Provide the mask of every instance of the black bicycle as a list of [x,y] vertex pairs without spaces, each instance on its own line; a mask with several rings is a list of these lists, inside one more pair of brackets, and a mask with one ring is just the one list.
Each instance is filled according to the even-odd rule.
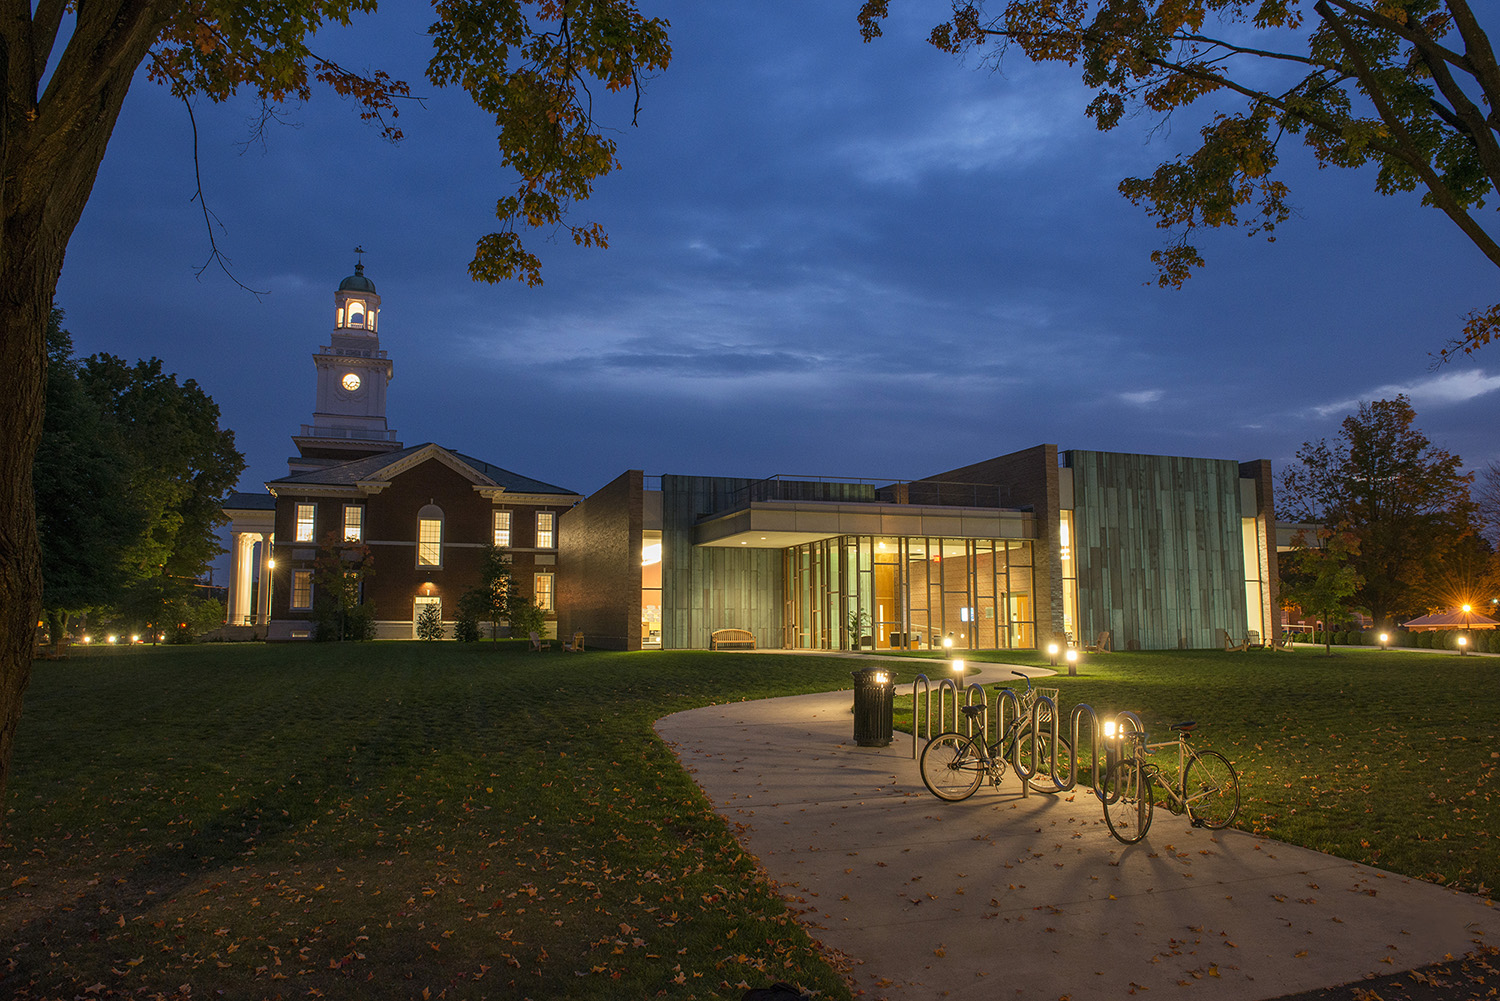
[[955,731],[941,733],[929,740],[921,755],[920,768],[924,784],[936,797],[953,803],[971,797],[986,777],[994,787],[1000,785],[1009,762],[1014,762],[1018,777],[1040,792],[1061,791],[1073,768],[1073,746],[1061,733],[1056,715],[1045,702],[1038,713],[1036,732],[1032,730],[1032,710],[1039,694],[1046,694],[1056,706],[1057,689],[1034,690],[1029,677],[1021,672],[1012,672],[1026,681],[1026,691],[1017,695],[1020,711],[993,745],[985,741],[987,704],[983,703],[961,707],[963,713],[979,731],[973,736]]

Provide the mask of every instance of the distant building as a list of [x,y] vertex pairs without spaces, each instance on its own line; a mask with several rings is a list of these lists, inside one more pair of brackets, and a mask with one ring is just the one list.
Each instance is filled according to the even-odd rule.
[[317,375],[313,420],[297,434],[287,476],[266,483],[268,495],[235,494],[226,505],[235,536],[229,603],[231,624],[271,639],[298,640],[314,635],[314,561],[327,534],[368,544],[376,560],[365,598],[375,606],[380,638],[411,638],[422,607],[435,603],[450,622],[457,598],[475,582],[482,547],[492,541],[512,553],[515,587],[550,611],[549,634],[583,632],[590,648],[709,649],[718,629],[746,630],[760,648],[815,650],[928,649],[950,641],[956,650],[1035,649],[1054,642],[1125,649],[1209,648],[1252,632],[1267,642],[1282,633],[1270,463],[1069,450],[1048,443],[912,481],[623,474],[587,498],[432,443],[405,448],[386,423],[386,391],[395,369],[379,342],[380,298],[360,265],[335,291],[335,324],[330,343],[312,356]]
[[514,592],[534,600],[555,620],[558,575],[558,525],[562,513],[582,498],[572,492],[430,442],[405,448],[386,423],[386,391],[395,369],[379,340],[380,298],[360,263],[335,291],[335,324],[330,343],[313,355],[317,383],[313,419],[292,439],[299,453],[288,459],[289,475],[266,483],[268,495],[233,494],[225,505],[233,537],[228,624],[271,640],[303,640],[315,636],[315,561],[328,538],[365,543],[371,550],[374,572],[365,584],[364,600],[375,608],[377,638],[413,638],[416,620],[426,605],[436,605],[444,621],[451,622],[458,597],[477,583],[483,548],[490,543],[505,547],[511,559]]
[[1112,649],[1209,648],[1253,630],[1264,640],[1280,635],[1270,463],[1079,451],[1044,445],[909,482],[790,478],[749,479],[625,473],[567,513],[562,522],[561,557],[571,569],[560,590],[560,632],[584,631],[591,646],[622,649],[710,647],[716,629],[748,629],[759,647],[817,650],[934,648],[951,638],[954,649],[1031,649],[1054,643],[1096,644],[1104,633]]

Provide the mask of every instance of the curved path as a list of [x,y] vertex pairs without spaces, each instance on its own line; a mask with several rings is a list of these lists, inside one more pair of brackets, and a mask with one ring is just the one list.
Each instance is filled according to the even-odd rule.
[[1500,914],[1482,899],[1242,832],[1194,830],[1184,819],[1159,809],[1147,840],[1127,848],[1112,839],[1089,793],[1023,796],[1014,778],[998,790],[985,786],[966,803],[944,804],[925,791],[905,733],[886,748],[858,748],[852,740],[851,691],[704,707],[662,718],[656,728],[819,941],[847,958],[855,989],[868,999],[1114,999],[1142,992],[1148,998],[1264,999],[1418,967],[1500,941]]

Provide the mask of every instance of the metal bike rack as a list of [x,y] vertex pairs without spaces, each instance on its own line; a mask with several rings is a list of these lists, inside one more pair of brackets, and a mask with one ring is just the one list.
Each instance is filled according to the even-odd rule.
[[[935,685],[938,702],[937,732],[947,732],[950,703],[952,707],[953,730],[958,730],[962,706],[987,701],[987,692],[979,683],[964,685],[962,699],[960,685],[951,678],[943,678]],[[912,720],[912,759],[918,758],[918,741],[923,738],[930,740],[933,735],[932,720],[933,685],[925,674],[919,674],[912,682],[913,715]],[[964,726],[965,732],[972,737],[973,724],[971,719]],[[923,698],[919,702],[919,690]]]

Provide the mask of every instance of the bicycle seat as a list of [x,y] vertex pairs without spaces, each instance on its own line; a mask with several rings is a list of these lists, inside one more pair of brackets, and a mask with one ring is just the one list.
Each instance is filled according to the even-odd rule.
[[966,705],[961,708],[965,715],[972,720],[980,716],[987,710],[987,706],[982,703],[976,704]]
[[1192,732],[1196,726],[1196,721],[1189,720],[1171,725],[1170,729],[1187,733]]

